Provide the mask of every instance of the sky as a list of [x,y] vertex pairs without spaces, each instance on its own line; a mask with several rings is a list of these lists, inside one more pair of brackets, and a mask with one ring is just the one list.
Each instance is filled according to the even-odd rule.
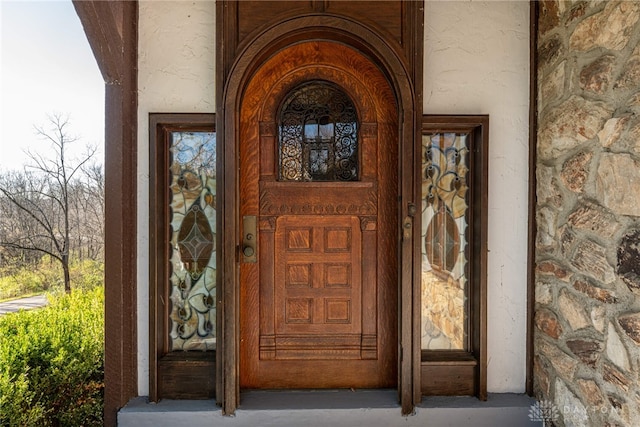
[[99,150],[97,159],[102,163],[104,150],[104,82],[101,75],[71,0],[51,0],[43,1],[21,0],[0,0],[0,170],[21,169],[28,159],[23,151],[27,149],[45,154],[49,146],[46,141],[37,135],[34,126],[47,127],[48,116],[55,113],[68,117],[70,136],[77,136],[79,140],[72,145],[71,157],[81,156],[89,143],[98,146]]

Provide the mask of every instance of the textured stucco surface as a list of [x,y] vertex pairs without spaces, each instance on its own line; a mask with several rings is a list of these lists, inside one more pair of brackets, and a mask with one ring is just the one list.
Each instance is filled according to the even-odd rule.
[[138,118],[138,255],[137,263],[138,277],[138,393],[143,396],[149,394],[149,343],[148,339],[149,323],[148,303],[149,299],[149,246],[148,236],[149,166],[149,113],[186,113],[190,112],[207,113],[215,112],[215,3],[200,1],[141,1],[139,8],[139,55],[138,62],[139,72],[138,81],[139,95]]
[[488,2],[484,1],[427,1],[425,5],[424,114],[490,114],[489,152],[488,289],[488,391],[493,392],[523,392],[525,385],[526,327],[526,297],[528,160],[529,4],[525,1]]

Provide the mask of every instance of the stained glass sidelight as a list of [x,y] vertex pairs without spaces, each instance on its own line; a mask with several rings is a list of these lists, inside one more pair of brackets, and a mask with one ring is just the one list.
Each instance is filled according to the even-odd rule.
[[216,345],[216,307],[216,272],[215,241],[216,217],[215,203],[216,193],[216,177],[215,132],[171,132],[170,137],[170,219],[171,223],[170,236],[170,310],[169,329],[171,350],[213,350]]
[[467,246],[468,204],[468,146],[470,135],[462,133],[434,133],[423,135],[422,140],[422,296],[422,350],[465,350],[468,330],[467,288],[468,278]]
[[279,180],[284,181],[354,181],[358,179],[358,127],[357,112],[351,100],[342,90],[327,82],[313,81],[297,87],[286,97],[280,110],[279,131]]

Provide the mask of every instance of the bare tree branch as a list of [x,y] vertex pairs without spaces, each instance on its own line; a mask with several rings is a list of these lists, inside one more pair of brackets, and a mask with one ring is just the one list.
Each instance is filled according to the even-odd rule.
[[[81,257],[83,253],[100,254],[103,240],[104,180],[103,169],[92,162],[98,149],[94,146],[86,146],[86,153],[78,159],[70,159],[69,146],[79,139],[70,135],[68,117],[58,114],[51,114],[47,127],[35,127],[37,133],[49,149],[48,155],[45,150],[27,152],[30,162],[22,173],[14,172],[0,175],[0,248],[17,252],[35,252],[48,255],[60,262],[64,273],[65,291],[71,292],[69,264],[73,251]],[[100,249],[88,248],[98,242]],[[5,256],[1,252],[0,261]]]

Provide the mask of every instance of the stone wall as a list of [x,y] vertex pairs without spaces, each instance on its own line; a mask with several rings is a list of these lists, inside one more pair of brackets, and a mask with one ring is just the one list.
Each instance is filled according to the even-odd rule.
[[545,1],[540,3],[538,26],[538,100],[536,285],[534,388],[538,400],[556,404],[555,425],[621,426],[640,425],[640,388],[638,381],[640,356],[640,175],[640,1]]

